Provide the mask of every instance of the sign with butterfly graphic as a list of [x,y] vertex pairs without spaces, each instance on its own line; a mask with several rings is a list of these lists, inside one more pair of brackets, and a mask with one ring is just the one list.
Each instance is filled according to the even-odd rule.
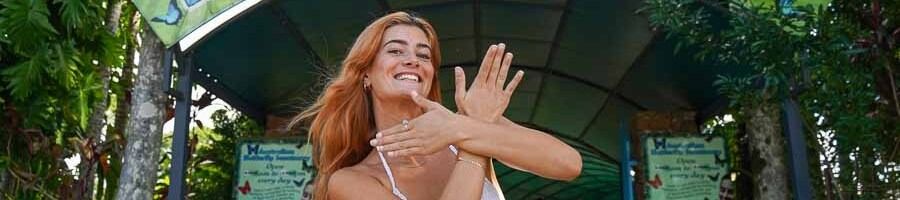
[[246,199],[251,200],[255,199],[288,200],[306,199],[310,196],[312,181],[313,183],[314,168],[311,157],[311,145],[306,145],[305,140],[298,138],[280,138],[278,139],[243,139],[237,146],[237,170],[235,174],[234,197],[239,200]]
[[675,200],[683,199],[688,200],[719,199],[720,182],[731,180],[726,178],[729,171],[724,139],[720,137],[694,137],[672,136],[645,136],[643,140],[644,160],[646,176],[645,184],[647,199],[654,200],[658,199]]
[[160,39],[164,43],[166,47],[170,47],[201,26],[209,22],[214,18],[222,14],[227,10],[232,8],[246,0],[133,0],[134,4],[138,9],[143,17]]

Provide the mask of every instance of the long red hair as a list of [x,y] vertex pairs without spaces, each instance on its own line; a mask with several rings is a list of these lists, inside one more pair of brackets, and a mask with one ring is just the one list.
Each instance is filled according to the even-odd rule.
[[[317,172],[313,197],[317,200],[327,199],[328,183],[331,175],[339,169],[357,164],[365,158],[372,149],[368,143],[369,138],[374,129],[374,117],[370,95],[368,90],[364,89],[363,80],[365,74],[375,61],[376,56],[380,51],[383,35],[387,28],[397,25],[409,25],[417,27],[423,30],[431,46],[431,62],[435,68],[440,66],[440,54],[437,34],[429,23],[422,18],[411,15],[405,12],[394,12],[375,20],[362,31],[349,51],[342,64],[340,72],[330,80],[317,100],[308,108],[293,118],[291,122],[292,126],[301,122],[309,122],[309,136],[313,149],[312,156]],[[427,96],[432,101],[440,102],[440,87],[437,79],[439,70],[435,69],[431,87]]]

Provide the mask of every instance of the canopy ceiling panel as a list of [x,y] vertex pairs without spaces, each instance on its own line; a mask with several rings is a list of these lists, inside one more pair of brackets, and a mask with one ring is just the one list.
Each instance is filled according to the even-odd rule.
[[395,9],[409,9],[413,7],[425,6],[434,5],[439,5],[451,3],[456,2],[460,2],[457,0],[385,0],[390,7],[390,8]]
[[621,160],[621,141],[613,140],[610,138],[619,138],[621,130],[620,127],[621,123],[626,122],[630,123],[631,117],[636,112],[640,110],[618,98],[610,98],[605,102],[603,111],[596,114],[592,122],[578,138],[592,145],[616,160]]
[[583,174],[571,182],[552,181],[498,164],[497,172],[508,199],[612,199],[620,197],[621,125],[639,110],[658,110],[703,109],[719,98],[711,84],[717,74],[729,72],[733,69],[690,62],[690,57],[673,54],[674,43],[649,30],[646,18],[633,13],[641,4],[641,0],[468,0],[458,1],[436,0],[350,0],[336,1],[314,0],[303,1],[281,0],[266,0],[210,34],[192,50],[193,59],[200,70],[200,83],[241,111],[257,110],[263,114],[287,117],[295,113],[302,103],[311,101],[320,90],[323,72],[336,70],[357,35],[373,20],[391,10],[412,11],[432,22],[439,35],[443,61],[438,70],[444,105],[455,111],[453,67],[463,66],[470,84],[475,76],[485,50],[491,44],[504,42],[515,56],[511,71],[524,70],[527,74],[513,96],[504,116],[522,125],[550,133],[579,151],[583,158]]
[[[621,84],[621,91],[622,95],[629,99],[633,99],[638,104],[642,105],[651,110],[675,110],[679,109],[690,110],[703,108],[695,105],[688,98],[688,93],[685,93],[686,87],[680,87],[676,81],[678,79],[686,79],[685,81],[699,82],[706,77],[697,73],[684,73],[687,71],[695,71],[699,70],[709,73],[711,66],[703,66],[696,64],[677,61],[677,58],[673,56],[672,41],[663,40],[646,49],[651,52],[643,59],[636,63],[631,73],[625,76]],[[711,84],[700,87],[711,90],[698,93],[691,93],[692,96],[717,96],[715,91],[711,88],[712,79],[702,81]],[[658,101],[658,99],[665,99],[668,101]]]
[[308,81],[295,82],[291,80],[314,80],[316,75],[312,62],[313,58],[293,42],[283,42],[293,37],[289,33],[280,28],[279,21],[271,12],[253,12],[243,16],[243,20],[236,21],[209,38],[206,42],[195,51],[195,62],[202,71],[201,77],[207,75],[225,88],[237,94],[245,102],[271,112],[281,111],[286,104],[285,99],[296,94],[305,87],[309,87],[314,82]]
[[599,112],[603,101],[608,97],[607,93],[599,89],[582,84],[572,80],[550,75],[546,77],[544,86],[538,101],[535,106],[535,112],[532,117],[532,122],[543,126],[562,134],[572,137],[578,137],[582,130],[587,127],[596,112]]
[[411,8],[412,12],[422,15],[427,14],[427,18],[434,27],[440,39],[440,49],[442,53],[442,64],[447,65],[457,65],[474,60],[482,55],[473,50],[475,49],[475,40],[473,7],[473,3],[457,3],[455,4],[448,4],[441,6],[426,6]]
[[562,23],[566,26],[560,31],[559,52],[556,59],[550,63],[550,67],[608,88],[613,88],[650,41],[653,36],[649,30],[647,20],[642,16],[633,14],[634,10],[638,9],[643,1],[571,1],[571,10]]
[[484,3],[481,7],[481,21],[480,26],[482,35],[490,37],[495,36],[506,37],[511,39],[515,39],[539,41],[550,42],[554,38],[559,21],[563,11],[550,9],[544,6],[539,6],[527,4]]
[[356,37],[374,17],[378,16],[383,12],[376,1],[315,1],[315,3],[308,1],[276,1],[269,2],[272,9],[283,10],[293,24],[283,26],[288,29],[297,29],[326,65],[335,65],[339,64],[347,50],[353,43]]

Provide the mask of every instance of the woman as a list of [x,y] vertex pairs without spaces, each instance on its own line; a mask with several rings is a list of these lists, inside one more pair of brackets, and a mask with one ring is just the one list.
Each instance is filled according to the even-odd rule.
[[[503,87],[512,57],[503,44],[491,46],[471,87],[465,90],[465,76],[460,67],[456,68],[456,99],[459,112],[453,113],[440,105],[440,91],[436,67],[440,67],[440,55],[437,36],[431,25],[423,19],[401,12],[396,12],[377,19],[362,31],[343,62],[341,72],[329,82],[322,94],[310,108],[296,117],[293,122],[310,121],[310,138],[313,145],[313,159],[318,171],[313,199],[502,199],[496,179],[488,179],[493,174],[490,158],[494,158],[512,167],[544,177],[560,180],[572,180],[580,174],[581,158],[577,151],[547,134],[520,126],[502,117],[513,91],[523,75],[520,70],[507,87]],[[533,147],[542,147],[541,151],[533,151]]]

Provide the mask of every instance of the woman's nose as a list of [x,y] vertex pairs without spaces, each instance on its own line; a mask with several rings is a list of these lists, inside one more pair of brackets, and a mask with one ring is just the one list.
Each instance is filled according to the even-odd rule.
[[404,60],[403,63],[405,66],[414,67],[418,67],[420,63],[419,62],[417,59],[413,58],[406,57],[408,58]]

